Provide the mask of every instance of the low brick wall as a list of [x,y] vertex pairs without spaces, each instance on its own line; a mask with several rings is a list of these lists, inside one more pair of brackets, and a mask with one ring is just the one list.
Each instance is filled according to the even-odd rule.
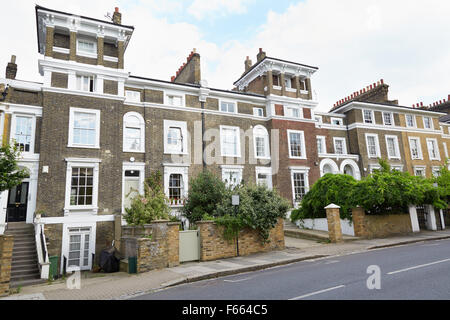
[[396,235],[412,233],[413,232],[411,222],[410,214],[372,215],[365,215],[363,208],[355,208],[353,211],[353,216],[355,232],[355,236],[366,238],[381,238]]
[[[168,267],[173,267],[179,265],[179,227],[180,223],[176,222],[162,221],[155,221],[154,223],[142,226],[122,226],[121,248],[120,251],[125,260],[129,257],[137,257],[137,269],[138,273],[145,272],[156,269],[160,269]],[[151,238],[147,237],[151,235]]]
[[10,285],[11,266],[13,247],[14,241],[14,237],[10,235],[0,235],[0,297],[9,295]]
[[279,219],[277,225],[270,231],[269,242],[263,244],[260,236],[257,231],[249,229],[242,230],[239,234],[237,243],[236,240],[228,241],[223,238],[223,227],[218,225],[211,221],[202,221],[197,223],[200,231],[200,257],[201,261],[207,261],[233,257],[237,256],[237,244],[239,247],[239,255],[242,256],[253,254],[253,253],[264,252],[275,250],[281,250],[285,248],[283,225],[283,219]]

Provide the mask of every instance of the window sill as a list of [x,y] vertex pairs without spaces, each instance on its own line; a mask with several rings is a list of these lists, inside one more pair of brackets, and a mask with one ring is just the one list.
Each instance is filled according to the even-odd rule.
[[308,159],[305,157],[299,157],[289,156],[289,159],[304,160]]
[[100,147],[98,146],[93,146],[77,145],[69,145],[66,147],[70,148],[74,148],[87,149],[100,149]]
[[[189,155],[189,153],[187,152],[182,152],[172,151],[174,152],[170,151],[164,151],[164,154],[173,155]],[[145,153],[144,151],[143,153]]]
[[283,88],[281,86],[277,86],[273,85],[273,89],[277,90],[281,90]]
[[237,158],[241,158],[241,155],[225,155],[221,154],[221,157]]
[[269,157],[255,157],[255,159],[266,160],[270,160],[271,159],[270,155]]
[[130,150],[123,150],[123,153],[136,153],[143,154],[146,152],[144,151]]
[[298,91],[294,88],[289,88],[287,87],[285,88],[287,92],[293,92],[294,93]]
[[88,58],[97,59],[98,57],[98,55],[96,54],[81,52],[77,51],[76,55],[82,57],[84,57]]

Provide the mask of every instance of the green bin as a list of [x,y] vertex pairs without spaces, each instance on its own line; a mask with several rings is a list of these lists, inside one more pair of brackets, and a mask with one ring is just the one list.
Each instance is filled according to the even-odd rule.
[[137,257],[129,257],[128,260],[128,273],[131,274],[136,274],[137,272]]
[[50,280],[54,280],[57,276],[58,264],[58,256],[51,256],[50,258],[49,256],[50,263],[49,274],[49,278]]

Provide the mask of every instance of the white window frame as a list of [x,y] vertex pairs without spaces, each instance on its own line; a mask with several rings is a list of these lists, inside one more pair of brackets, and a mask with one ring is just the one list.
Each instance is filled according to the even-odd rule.
[[[97,58],[98,56],[97,42],[93,40],[78,36],[77,39],[76,50],[76,54],[80,56],[83,56],[91,58]],[[80,49],[80,42],[85,42],[92,43],[94,48],[93,52],[89,52],[81,50]]]
[[[410,150],[411,159],[414,160],[423,160],[423,156],[421,142],[420,137],[408,137],[409,146]],[[417,140],[417,144],[418,148],[417,153],[418,151],[418,157],[414,157],[413,152],[413,151],[411,143],[412,140]]]
[[334,149],[335,154],[338,154],[337,151],[336,145],[336,141],[342,141],[343,151],[342,155],[346,155],[347,153],[346,139],[342,137],[333,137],[333,141]]
[[443,144],[445,157],[448,158],[449,158],[449,155],[446,141],[444,141]]
[[[17,117],[20,117],[27,118],[31,119],[31,125],[32,123],[31,130],[30,151],[26,152],[24,151],[21,153],[26,154],[34,154],[35,141],[36,127],[36,116],[34,115],[17,113],[13,113],[11,119],[10,139],[12,146],[15,139],[15,133],[17,125]],[[2,134],[3,132],[3,124],[2,126]]]
[[369,172],[372,173],[373,173],[374,170],[380,170],[381,168],[382,167],[378,164],[369,164]]
[[[166,105],[174,107],[185,107],[185,94],[182,93],[177,91],[172,91],[166,90],[164,93],[164,105]],[[169,97],[180,97],[181,99],[181,105],[174,105],[169,103]]]
[[184,164],[166,163],[163,164],[164,168],[164,191],[166,196],[169,197],[169,182],[171,174],[178,174],[182,175],[182,193],[180,202],[175,204],[171,204],[171,207],[183,207],[183,199],[187,198],[189,187],[189,164]]
[[[398,136],[394,135],[385,135],[386,149],[386,151],[388,155],[388,159],[399,159],[400,161],[401,157],[400,149],[399,147]],[[397,155],[391,155],[389,152],[388,138],[389,139],[392,138],[394,139],[394,147],[396,154]]]
[[[226,100],[219,100],[219,110],[220,112],[236,114],[238,113],[238,108],[237,103],[232,101]],[[222,108],[222,104],[230,105],[234,105],[233,106],[234,111],[228,111],[229,109],[227,105],[226,111],[223,111]]]
[[392,164],[394,165],[391,165],[392,170],[396,170],[402,172],[403,172],[404,166],[402,165]]
[[141,101],[141,93],[140,91],[130,90],[125,90],[125,94],[126,100],[124,101],[129,102],[140,103]]
[[272,168],[270,167],[255,167],[256,179],[256,184],[259,185],[260,180],[258,179],[258,175],[261,174],[266,174],[267,176],[266,184],[268,188],[268,189],[272,190],[273,187],[272,182]]
[[316,115],[314,117],[315,121],[319,123],[320,124],[324,123],[323,122],[322,116]]
[[[124,115],[123,120],[123,152],[142,153],[146,152],[145,151],[145,122],[141,114],[140,114],[136,112],[129,112]],[[134,150],[129,148],[126,144],[126,128],[129,128],[128,127],[136,129],[136,128],[140,130],[140,146],[139,150]],[[138,124],[130,123],[126,119],[130,117],[136,117],[140,120]]]
[[[240,139],[241,141],[240,127],[229,126],[225,126],[221,125],[220,128],[220,136],[221,156],[224,157],[235,157],[240,158],[241,156],[241,144]],[[237,136],[237,144],[236,149],[237,153],[235,154],[225,154],[224,149],[224,138],[223,140],[224,135],[223,131],[225,130],[234,130]]]
[[[101,163],[101,159],[75,158],[67,158],[66,161],[66,176],[65,199],[65,204],[64,211],[65,215],[70,215],[74,211],[85,211],[96,215],[98,211],[98,196],[99,174],[99,163]],[[70,204],[71,189],[72,167],[89,168],[93,168],[93,180],[92,205],[75,206]]]
[[316,143],[318,139],[319,140],[321,141],[321,146],[324,152],[320,153],[318,149],[318,154],[327,154],[326,143],[326,137],[324,136],[316,136]]
[[[258,125],[253,128],[253,136],[254,154],[256,159],[269,159],[271,158],[270,153],[269,134],[267,130],[264,126],[260,125]],[[257,151],[257,146],[256,139],[257,137],[262,138],[264,138],[264,148],[265,154],[262,156],[258,156]],[[265,132],[262,134],[258,134],[257,131],[259,130]]]
[[292,88],[292,81],[290,76],[285,75],[284,78],[285,84],[284,84],[286,89],[288,89]]
[[299,202],[296,201],[295,193],[294,178],[294,174],[297,173],[304,174],[305,186],[305,195],[308,193],[309,189],[309,168],[307,167],[290,167],[291,179],[291,185],[292,199],[295,207],[297,207],[299,203]]
[[[307,159],[306,151],[305,140],[304,131],[294,130],[287,130],[288,146],[289,158],[294,159]],[[291,150],[291,143],[290,134],[293,133],[299,133],[301,136],[301,150],[302,156],[293,156]]]
[[[335,125],[342,126],[343,124],[343,119],[341,118],[337,118],[333,117],[330,119],[330,123],[333,125]],[[337,121],[340,123],[338,124],[334,124],[333,121]]]
[[[417,126],[416,118],[415,115],[411,114],[405,114],[405,123],[406,127],[412,128],[416,128]],[[412,116],[413,126],[408,125],[408,116]]]
[[[294,119],[303,119],[304,117],[303,112],[303,108],[299,106],[289,105],[284,105],[284,113],[285,117],[291,118]],[[297,110],[299,115],[298,117],[293,116],[291,110]]]
[[[426,177],[426,166],[424,165],[416,165],[418,166],[413,166],[414,174],[414,176],[419,176]],[[417,175],[417,170],[420,170],[424,173],[421,175]]]
[[[84,74],[76,74],[76,78],[75,76],[76,82],[76,89],[77,91],[94,93],[97,92],[98,92],[98,85],[97,81],[102,81],[105,79],[101,79],[91,74],[90,75]],[[91,79],[92,79],[93,83],[93,89],[91,92],[90,89],[86,90],[83,89],[83,83],[85,78],[88,78],[90,83]],[[99,92],[102,93],[104,92]]]
[[432,166],[432,174],[435,178],[436,177],[440,176],[440,172],[441,168],[440,166]]
[[[187,122],[182,121],[164,120],[164,132],[163,136],[164,154],[178,154],[185,155],[189,154],[188,147],[188,139]],[[182,150],[181,152],[177,150],[172,149],[167,143],[168,137],[169,128],[174,128],[172,127],[180,128],[182,136]]]
[[[378,134],[368,133],[366,133],[365,136],[367,152],[368,158],[380,158],[381,156],[380,145],[379,143]],[[370,150],[368,142],[368,137],[374,137],[375,139],[376,151],[376,155],[374,156],[370,154]]]
[[253,109],[253,115],[257,117],[264,117],[264,110],[263,108],[255,107]]
[[145,163],[139,163],[135,162],[137,163],[123,163],[122,170],[122,213],[125,213],[125,209],[124,205],[125,199],[125,181],[127,177],[125,177],[125,172],[128,171],[138,171],[140,172],[139,177],[139,188],[138,192],[141,194],[144,194],[145,169]]
[[[221,166],[222,172],[222,181],[226,183],[227,187],[234,187],[238,185],[242,182],[243,176],[243,166],[227,165],[223,165]],[[236,184],[231,184],[229,180],[228,182],[229,174],[232,173],[237,173],[238,179],[238,181],[236,181]]]
[[[362,109],[363,123],[368,124],[375,124],[375,122],[374,111],[372,110],[366,109]],[[371,115],[370,115],[370,122],[366,122],[366,120],[369,120],[369,119],[366,119],[365,112],[366,111],[370,112]]]
[[[75,148],[81,148],[100,149],[100,110],[95,109],[73,108],[71,106],[70,110],[69,123],[69,128],[68,147]],[[95,145],[88,145],[74,144],[73,140],[74,126],[75,114],[76,112],[83,113],[90,113],[96,116],[96,126]]]
[[[439,146],[438,147],[438,142],[436,138],[426,138],[426,141],[429,158],[431,160],[435,160],[439,161],[441,160]],[[436,149],[435,152],[436,150],[437,157],[432,157],[432,154],[430,150],[429,142],[433,142]]]
[[[388,126],[394,126],[394,120],[393,113],[391,112],[383,111],[382,114],[383,121],[383,125]],[[390,124],[386,123],[385,115],[389,115],[390,120]]]
[[[422,117],[424,129],[427,129],[434,130],[433,118],[428,116],[424,116]],[[425,124],[425,119],[428,118],[429,120],[430,126],[428,129]]]

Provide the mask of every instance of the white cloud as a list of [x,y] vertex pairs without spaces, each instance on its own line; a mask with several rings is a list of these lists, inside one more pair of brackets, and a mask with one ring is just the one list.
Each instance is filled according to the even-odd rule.
[[231,14],[244,14],[247,10],[247,5],[254,0],[194,0],[192,4],[188,7],[187,12],[192,15],[199,20],[203,19],[206,17],[214,17],[218,15],[225,16]]
[[[283,13],[269,12],[255,33],[249,34],[247,39],[220,44],[205,40],[201,29],[190,23],[172,23],[167,19],[158,15],[162,12],[183,11],[172,1],[162,2],[158,10],[154,1],[117,1],[112,3],[108,0],[90,1],[84,0],[66,3],[55,0],[41,0],[41,5],[56,9],[102,19],[107,11],[112,12],[115,6],[119,6],[123,15],[123,24],[135,25],[136,29],[126,54],[126,67],[132,74],[146,77],[169,80],[194,47],[202,55],[202,75],[212,87],[231,89],[233,81],[237,80],[244,70],[244,59],[248,54],[255,63],[257,50],[261,47],[271,56],[319,67],[319,71],[313,76],[312,83],[319,97],[320,110],[326,111],[339,99],[359,89],[382,78],[390,85],[390,99],[399,99],[400,104],[409,106],[421,100],[426,104],[448,96],[450,85],[450,43],[447,36],[450,32],[450,2],[431,0],[426,3],[418,0],[404,1],[308,0],[291,6]],[[5,66],[11,54],[16,54],[19,67],[18,78],[42,81],[36,68],[38,59],[34,7],[29,1],[18,0],[11,3],[7,9],[0,12],[0,24],[5,31],[2,35],[3,44],[0,53],[0,69]],[[198,12],[206,16],[218,11],[239,13],[246,4],[238,0],[229,1],[225,10],[221,1],[214,0],[203,3]]]

